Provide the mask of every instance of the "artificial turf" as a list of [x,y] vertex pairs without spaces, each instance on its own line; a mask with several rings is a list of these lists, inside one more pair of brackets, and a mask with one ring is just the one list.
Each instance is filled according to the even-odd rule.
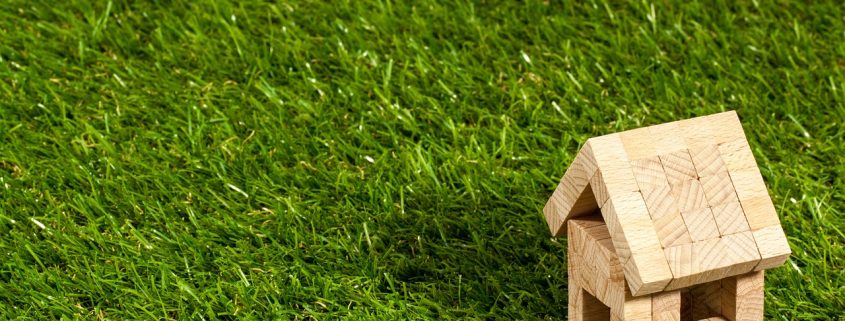
[[766,313],[767,320],[837,320],[845,313],[845,243],[843,206],[845,134],[845,6],[835,0],[804,4],[783,1],[645,2],[480,1],[471,3],[420,1],[297,1],[270,3],[250,1],[9,1],[0,2],[0,312],[1,318],[120,320],[145,319],[261,320],[280,319],[566,319],[565,239],[550,238],[540,210],[582,142],[592,136],[731,109],[738,111],[794,252],[784,266],[767,272]]

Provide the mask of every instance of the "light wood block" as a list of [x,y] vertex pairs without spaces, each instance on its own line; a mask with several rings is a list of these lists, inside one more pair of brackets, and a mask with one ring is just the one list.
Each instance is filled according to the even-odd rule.
[[710,208],[702,208],[689,211],[682,212],[683,220],[685,223],[691,239],[695,242],[716,238],[720,236],[719,230]]
[[750,232],[736,234],[721,238],[710,239],[689,244],[680,245],[664,249],[665,254],[674,278],[665,289],[667,291],[718,280],[727,276],[745,273],[751,270],[759,260],[760,256],[756,253],[756,249],[749,238]]
[[689,152],[697,173],[699,177],[704,177],[727,171],[728,169],[721,157],[719,150],[717,145],[707,145],[694,148],[690,147]]
[[691,243],[692,240],[684,222],[682,215],[668,186],[661,186],[641,191],[645,201],[661,244],[664,248],[680,244]]
[[670,184],[676,184],[690,180],[694,180],[698,178],[697,173],[689,153],[685,148],[681,150],[666,154],[661,154],[659,158],[666,174],[668,180]]
[[609,196],[606,185],[605,185],[601,170],[597,170],[594,174],[589,181],[590,188],[593,193],[594,198],[599,207],[603,207],[606,203]]
[[660,292],[652,295],[652,312],[653,320],[658,321],[681,321],[681,292],[676,290],[677,291]]
[[745,215],[739,202],[729,202],[724,204],[712,207],[711,209],[714,217],[719,228],[720,235],[726,235],[749,231],[750,231]]
[[568,321],[583,321],[584,312],[582,307],[583,291],[571,277],[568,286]]
[[685,144],[691,149],[699,149],[708,146],[718,145],[713,135],[713,131],[718,129],[711,128],[709,120],[706,116],[704,117],[697,117],[680,121],[679,124],[680,129],[684,136]]
[[644,127],[619,133],[625,149],[626,153],[631,160],[636,160],[646,158],[654,157],[658,154],[654,146],[654,139],[651,135],[647,127]]
[[678,122],[671,122],[647,127],[653,140],[653,145],[658,155],[668,154],[688,148],[684,140],[684,136]]
[[625,302],[621,311],[611,311],[611,314],[616,314],[621,320],[630,321],[652,321],[652,300],[651,296],[631,296],[629,293],[625,298]]
[[721,246],[724,250],[723,261],[716,267],[725,270],[725,276],[731,276],[749,272],[761,261],[761,255],[751,231],[744,232],[726,235],[719,239]]
[[[620,258],[631,293],[636,296],[652,293],[662,290],[672,277],[672,275],[666,262],[662,257],[662,248],[656,234],[644,200],[639,192],[632,192],[623,195],[613,196],[602,210],[602,215],[608,224],[608,229],[612,237],[614,245]],[[630,252],[630,258],[626,259],[621,256]]]
[[722,314],[727,320],[734,321],[760,321],[764,320],[764,271],[759,271],[721,280],[722,288],[721,296]]
[[632,169],[640,190],[644,190],[660,186],[668,186],[669,183],[662,164],[657,156],[645,158],[631,161]]
[[707,202],[702,185],[698,180],[692,179],[671,184],[671,191],[681,211],[690,211],[707,207]]
[[758,250],[761,256],[761,260],[755,268],[756,271],[777,267],[783,264],[792,253],[785,235],[782,229],[779,225],[773,225],[752,232]]
[[756,230],[771,226],[780,226],[780,222],[773,204],[768,195],[747,199],[741,199],[740,202],[747,221],[751,230]]
[[712,207],[721,205],[726,203],[739,201],[731,179],[731,176],[725,171],[706,176],[701,177],[700,180],[708,205]]
[[546,204],[543,211],[551,233],[554,236],[559,236],[565,234],[566,225],[564,223],[566,219],[586,214],[599,207],[598,206],[589,185],[589,181],[598,168],[591,154],[590,147],[585,145],[575,158],[558,185],[552,196]]
[[720,317],[711,317],[709,318],[697,320],[700,321],[729,321],[724,318]]
[[756,169],[757,165],[749,145],[747,141],[743,139],[722,143],[718,146],[721,157],[729,171],[748,169]]
[[711,128],[719,129],[712,132],[717,144],[739,140],[747,140],[738,116],[735,111],[728,111],[726,112],[720,113],[707,116]]
[[749,199],[757,197],[768,196],[768,192],[762,176],[756,168],[754,169],[735,170],[730,172],[730,179],[736,191],[736,193],[740,200],[745,199]]
[[[638,191],[638,186],[634,177],[629,161],[619,134],[611,134],[603,136],[591,138],[587,141],[586,145],[590,146],[597,165],[601,169],[605,189],[610,198],[617,194]],[[612,180],[605,179],[612,176]]]

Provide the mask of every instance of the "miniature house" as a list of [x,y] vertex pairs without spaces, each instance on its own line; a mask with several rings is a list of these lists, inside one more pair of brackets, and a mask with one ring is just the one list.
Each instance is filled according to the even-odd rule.
[[568,235],[569,320],[732,320],[763,320],[763,271],[783,264],[791,252],[774,207],[736,113],[732,111],[591,138],[582,147],[544,208],[544,214],[552,234],[556,236]]

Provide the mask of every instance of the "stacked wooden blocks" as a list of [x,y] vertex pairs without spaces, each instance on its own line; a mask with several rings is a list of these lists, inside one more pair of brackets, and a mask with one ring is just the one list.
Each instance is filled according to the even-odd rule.
[[[791,253],[780,223],[736,113],[728,112],[643,128],[589,139],[574,160],[543,210],[552,233],[556,236],[566,233],[569,225],[570,285],[579,288],[570,293],[570,304],[588,302],[580,289],[610,308],[610,317],[622,320],[674,319],[659,312],[680,310],[681,297],[688,296],[708,302],[706,312],[690,314],[697,320],[712,316],[741,320],[762,318],[762,271],[782,264]],[[738,283],[749,278],[758,279],[760,303],[737,303]],[[587,220],[569,220],[592,215],[597,215]],[[744,310],[754,317],[743,318]]]

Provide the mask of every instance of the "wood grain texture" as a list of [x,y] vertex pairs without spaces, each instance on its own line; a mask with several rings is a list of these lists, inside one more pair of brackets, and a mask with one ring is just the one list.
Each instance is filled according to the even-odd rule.
[[585,146],[576,156],[571,165],[567,168],[566,172],[550,198],[544,206],[543,212],[551,233],[554,236],[559,236],[565,234],[566,225],[563,223],[570,218],[586,214],[598,208],[598,204],[595,199],[589,185],[589,180],[597,170],[597,166],[592,156],[589,146]]
[[705,116],[679,121],[679,127],[684,136],[684,141],[688,148],[693,149],[699,149],[704,147],[717,145],[713,132],[714,130],[718,130],[718,128],[712,128],[708,117]]
[[736,111],[726,111],[728,112],[719,113],[706,116],[711,128],[717,129],[712,132],[715,140],[717,144],[739,140],[746,140],[746,137]]
[[753,169],[734,170],[730,172],[730,180],[731,180],[737,195],[740,200],[745,199],[749,199],[757,197],[768,196],[768,192],[762,176],[757,168]]
[[747,141],[743,139],[722,143],[718,145],[720,155],[729,171],[748,169],[756,169],[757,165],[749,145]]
[[727,171],[728,169],[722,158],[717,145],[708,145],[695,148],[690,147],[689,152],[697,173],[699,177],[704,177]]
[[741,199],[740,202],[747,221],[751,230],[756,230],[771,226],[780,226],[780,222],[773,204],[768,195],[747,199]]
[[685,224],[682,215],[668,186],[659,186],[644,190],[642,192],[645,201],[651,217],[658,237],[663,247],[668,247],[680,244],[691,243],[692,240]]
[[756,245],[762,259],[754,269],[759,271],[780,266],[787,260],[792,253],[785,235],[780,225],[773,225],[752,232]]
[[630,290],[636,296],[652,293],[662,290],[672,277],[670,270],[665,260],[662,256],[661,246],[644,200],[640,192],[632,192],[624,195],[612,196],[606,206],[602,208],[602,215],[607,223],[617,253],[630,254],[630,258],[625,259],[620,255],[620,261],[623,266]]
[[685,181],[697,179],[697,173],[689,153],[685,148],[681,150],[659,155],[659,158],[666,174],[668,180],[670,184],[677,184]]
[[619,133],[626,153],[631,160],[638,160],[638,159],[654,157],[658,154],[654,146],[654,138],[652,137],[648,127],[644,127]]
[[677,291],[660,292],[652,295],[652,316],[654,321],[681,321],[681,292],[676,290]]
[[725,171],[706,176],[702,176],[699,180],[702,186],[708,205],[712,207],[731,202],[735,202],[738,201],[737,193],[732,182],[731,177],[727,171]]
[[745,215],[739,202],[731,202],[716,206],[711,208],[714,217],[718,226],[720,235],[726,235],[749,231],[750,229],[746,219]]
[[710,208],[701,208],[688,211],[682,212],[683,221],[685,222],[687,229],[691,238],[694,242],[702,241],[719,237],[720,235],[715,219]]
[[638,186],[634,177],[628,157],[626,153],[619,134],[612,134],[588,139],[586,144],[592,152],[597,165],[601,170],[605,189],[610,197],[617,194],[638,191]]
[[668,186],[669,183],[665,172],[658,156],[654,156],[652,157],[644,158],[631,161],[632,170],[636,181],[640,190],[643,190],[660,186]]
[[622,320],[629,321],[652,321],[652,300],[651,296],[636,296],[626,295],[624,305],[622,311],[619,311],[618,314]]
[[764,271],[758,271],[734,277],[725,278],[721,281],[722,287],[721,297],[722,313],[727,320],[734,321],[760,321],[764,320]]
[[707,207],[707,202],[702,185],[697,179],[692,179],[670,184],[671,191],[676,200],[678,206],[681,211],[690,211]]
[[668,154],[688,148],[684,140],[684,136],[678,122],[667,123],[661,124],[648,127],[649,132],[653,140],[653,145],[658,155]]

